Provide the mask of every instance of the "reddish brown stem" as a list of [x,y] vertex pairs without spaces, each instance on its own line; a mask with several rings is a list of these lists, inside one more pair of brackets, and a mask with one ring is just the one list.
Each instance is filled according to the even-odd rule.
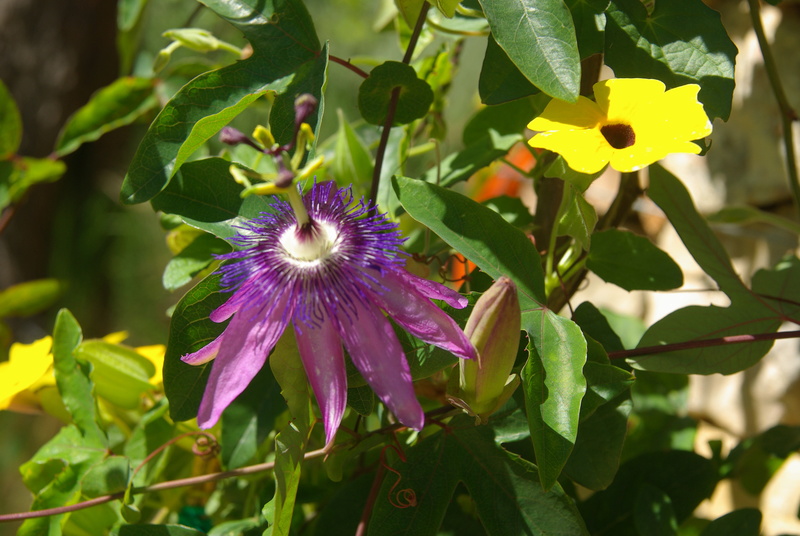
[[729,336],[709,339],[705,339],[675,343],[610,352],[608,355],[609,359],[619,359],[647,355],[652,355],[682,350],[702,348],[732,344],[736,344],[783,339],[800,338],[800,330],[773,333],[751,334]]
[[368,73],[356,66],[352,64],[349,60],[345,60],[333,55],[329,56],[330,61],[337,63],[347,68],[357,74],[363,78],[367,78],[369,75]]

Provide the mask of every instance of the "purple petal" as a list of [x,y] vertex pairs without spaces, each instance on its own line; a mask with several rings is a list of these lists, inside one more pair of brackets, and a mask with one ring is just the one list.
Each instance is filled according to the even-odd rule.
[[475,348],[455,321],[427,298],[399,272],[386,271],[381,281],[387,290],[377,289],[373,296],[378,305],[388,313],[391,317],[411,334],[428,343],[433,344],[463,358],[474,360],[477,356]]
[[459,293],[443,285],[414,275],[402,269],[390,272],[400,278],[404,287],[409,288],[416,288],[417,291],[428,298],[442,300],[452,307],[462,309],[468,305],[468,300]]
[[247,304],[250,290],[253,285],[255,280],[259,278],[260,274],[256,274],[243,282],[239,288],[230,296],[226,302],[210,313],[209,318],[216,323],[221,323],[225,321],[240,310],[243,305]]
[[224,332],[211,342],[196,352],[182,356],[181,360],[190,365],[200,365],[208,362],[215,358],[219,350]]
[[268,303],[259,311],[255,307],[236,314],[220,338],[220,348],[212,367],[211,372],[198,413],[198,425],[202,428],[209,428],[216,423],[224,410],[249,384],[263,366],[271,350],[284,331],[292,310],[286,310],[289,292],[284,293]]
[[351,310],[348,317],[343,311],[337,317],[337,329],[351,358],[353,363],[376,393],[402,424],[417,430],[422,430],[425,420],[424,413],[415,395],[408,363],[391,325],[381,313],[373,305],[356,302],[355,316]]
[[295,334],[301,358],[308,378],[322,413],[327,445],[332,443],[346,407],[347,391],[347,382],[345,364],[340,338],[332,322],[327,318],[318,328],[312,328],[295,321]]

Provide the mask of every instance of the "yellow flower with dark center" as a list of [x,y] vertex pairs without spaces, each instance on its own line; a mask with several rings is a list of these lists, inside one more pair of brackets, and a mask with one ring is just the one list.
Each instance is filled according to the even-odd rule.
[[667,90],[661,81],[649,79],[613,79],[599,82],[593,86],[596,101],[581,96],[575,104],[555,99],[548,104],[543,113],[529,124],[528,128],[537,132],[528,142],[532,147],[547,149],[560,154],[572,169],[589,174],[599,171],[609,162],[613,169],[623,172],[632,172],[647,166],[672,153],[700,153],[700,147],[691,141],[708,136],[712,130],[710,121],[697,97],[700,87],[694,83]]

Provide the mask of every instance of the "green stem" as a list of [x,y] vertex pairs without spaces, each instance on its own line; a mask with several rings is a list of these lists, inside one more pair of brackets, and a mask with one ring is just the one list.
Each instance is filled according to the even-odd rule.
[[793,123],[798,120],[797,112],[793,109],[786,96],[780,79],[779,72],[772,51],[765,34],[761,18],[759,0],[748,0],[749,8],[753,27],[763,56],[765,69],[774,95],[781,113],[784,148],[786,155],[786,165],[789,182],[795,201],[796,210],[800,211],[800,180],[798,173],[793,134]]

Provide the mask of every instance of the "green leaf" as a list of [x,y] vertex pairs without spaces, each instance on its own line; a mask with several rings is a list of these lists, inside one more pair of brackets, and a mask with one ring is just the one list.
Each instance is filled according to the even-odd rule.
[[[310,94],[316,98],[318,105],[314,112],[306,118],[305,122],[309,125],[318,138],[324,110],[324,94],[323,90],[327,81],[327,70],[329,58],[328,51],[329,45],[326,43],[315,59],[305,63],[298,68],[290,84],[285,91],[277,96],[270,109],[269,126],[278,144],[289,144],[294,137],[295,123],[295,99],[302,94]],[[313,146],[311,151],[306,155],[306,159],[313,157],[314,151]]]
[[370,415],[374,409],[375,403],[375,396],[370,386],[366,385],[348,388],[347,401],[347,405],[359,414],[366,417]]
[[84,143],[96,140],[109,131],[129,124],[158,107],[158,101],[154,91],[156,80],[136,77],[123,77],[96,92],[90,97],[89,102],[73,114],[67,121],[56,142],[55,153],[61,157],[73,152]]
[[604,351],[608,352],[621,350],[625,348],[620,338],[612,328],[607,319],[599,309],[590,302],[582,302],[575,310],[572,317],[573,321],[578,324],[584,333],[602,345]]
[[120,526],[118,533],[119,536],[205,536],[204,532],[188,527],[181,525],[167,525],[145,524],[129,524]]
[[20,114],[16,104],[11,94],[4,83],[0,79],[0,160],[6,160],[13,156],[17,151],[20,145],[22,137],[22,123]]
[[737,49],[728,36],[721,22],[719,13],[696,0],[675,0],[656,3],[650,15],[640,0],[613,0],[607,12],[605,63],[620,77],[659,79],[670,88],[696,82],[700,87],[699,99],[711,119],[719,117],[725,120],[729,117],[734,86],[734,65]]
[[131,477],[131,465],[130,460],[124,456],[113,455],[106,458],[99,463],[91,467],[83,477],[81,484],[81,490],[84,495],[89,498],[93,498],[116,493],[123,491],[128,487]]
[[39,159],[24,157],[19,157],[8,161],[0,161],[0,209],[19,201],[30,187],[39,183],[56,181],[65,173],[66,167],[62,161],[48,158]]
[[[81,477],[95,464],[105,458],[108,448],[103,445],[92,445],[86,441],[85,436],[75,425],[69,425],[64,427],[27,462],[20,467],[20,472],[25,484],[35,495],[31,510],[65,506],[76,503],[81,499],[80,486]],[[61,529],[69,513],[41,518],[29,519],[24,522],[17,534],[29,536],[55,534],[61,534]]]
[[209,158],[189,162],[183,165],[165,190],[153,199],[151,203],[154,210],[158,210],[171,214],[176,214],[203,222],[219,222],[234,218],[239,214],[244,201],[240,195],[245,187],[235,182],[229,171],[232,162],[219,158]]
[[[504,536],[512,534],[549,535],[559,534],[588,535],[572,501],[557,484],[547,493],[537,483],[539,478],[535,465],[505,450],[497,445],[490,426],[475,427],[470,417],[458,416],[449,423],[447,433],[439,432],[425,439],[406,451],[406,462],[397,460],[390,465],[400,474],[387,472],[372,513],[369,532],[423,536],[436,536],[459,481],[463,482],[470,494],[483,526],[490,536]],[[400,508],[391,503],[403,499],[403,490],[410,490],[416,496],[416,507]]]
[[213,254],[221,254],[229,252],[231,248],[226,242],[208,234],[201,234],[171,260],[166,267],[162,279],[164,288],[168,290],[174,290],[190,282],[194,276],[207,268],[214,260]]
[[669,497],[677,523],[683,522],[705,498],[710,496],[717,482],[717,476],[713,462],[692,452],[680,451],[652,452],[638,457],[623,464],[610,487],[593,495],[578,506],[591,534],[637,534],[634,528],[634,514],[637,498],[647,486],[655,487]]
[[12,316],[19,317],[26,317],[43,311],[52,306],[64,291],[64,286],[58,279],[40,279],[17,284],[0,291],[0,318]]
[[367,122],[376,125],[383,125],[386,119],[392,94],[395,89],[399,89],[399,95],[393,120],[392,126],[407,124],[426,115],[434,99],[433,91],[427,82],[418,78],[414,68],[406,64],[395,61],[387,61],[371,70],[368,78],[363,81],[358,92],[358,105],[360,113]]
[[586,201],[581,192],[577,190],[574,186],[569,183],[565,185],[566,190],[564,202],[567,206],[558,222],[559,234],[561,236],[566,235],[572,237],[585,250],[589,250],[593,232],[598,220],[596,211],[592,205]]
[[[545,96],[536,96],[496,105],[483,107],[469,120],[462,133],[462,140],[466,147],[492,134],[490,130],[496,131],[494,135],[518,135],[523,132],[529,122],[543,111],[549,98]],[[523,141],[520,137],[516,141]]]
[[577,41],[581,60],[595,54],[600,54],[604,52],[606,17],[605,12],[611,0],[566,0],[567,5],[571,12],[576,31]]
[[97,394],[112,403],[126,409],[135,409],[140,406],[142,394],[154,388],[148,380],[155,374],[154,364],[130,348],[100,340],[88,340],[80,344],[74,352],[76,358],[92,363],[92,371],[90,376]]
[[762,513],[757,508],[741,508],[728,513],[710,523],[704,529],[700,536],[760,536],[761,530]]
[[[697,212],[684,186],[673,176],[655,164],[651,169],[650,197],[662,208],[689,251],[704,271],[714,279],[731,300],[731,306],[726,308],[714,306],[705,307],[693,306],[676,311],[652,325],[640,340],[638,347],[643,347],[737,335],[775,332],[783,321],[795,317],[800,311],[797,304],[800,299],[800,261],[794,258],[785,259],[773,270],[759,272],[753,279],[753,291],[747,288],[735,272],[726,252],[707,224]],[[704,348],[692,348],[631,358],[629,362],[638,368],[685,374],[691,373],[706,374],[716,373],[729,374],[746,368],[757,362],[772,346],[771,340],[741,344],[725,344]]]
[[641,487],[640,492],[636,497],[634,507],[634,523],[639,534],[645,534],[655,536],[673,536],[677,534],[678,524],[675,517],[670,497],[656,487],[644,482]]
[[[495,105],[509,102],[538,93],[539,89],[528,80],[511,60],[506,53],[497,43],[491,35],[489,35],[478,84],[479,93],[482,103],[489,105]],[[533,114],[529,120],[533,119]]]
[[54,369],[57,385],[65,406],[72,417],[75,424],[81,432],[85,444],[94,447],[103,447],[107,445],[107,438],[98,423],[95,402],[92,392],[92,384],[89,378],[89,373],[75,358],[74,353],[81,341],[82,335],[80,327],[71,313],[65,309],[61,309],[57,315],[53,333],[53,351]]
[[800,235],[800,224],[794,221],[779,215],[764,211],[751,206],[732,206],[725,207],[716,213],[707,216],[707,221],[713,224],[741,224],[764,223],[778,227],[794,234]]
[[206,278],[188,292],[178,303],[172,316],[169,338],[165,356],[163,375],[165,393],[170,403],[170,417],[177,421],[188,420],[196,417],[199,406],[211,368],[211,363],[196,366],[188,365],[180,360],[181,356],[197,351],[212,341],[223,332],[224,325],[212,322],[208,315],[228,299],[229,295],[220,291],[219,284],[220,275],[215,273]]
[[461,151],[451,154],[442,160],[440,164],[425,173],[420,180],[444,187],[450,186],[460,181],[466,180],[479,170],[489,165],[496,160],[506,155],[514,144],[524,139],[519,132],[508,134],[501,134],[491,128],[485,135],[470,143]]
[[221,418],[222,425],[221,452],[222,463],[228,470],[245,466],[254,458],[258,450],[274,427],[276,417],[286,410],[286,405],[280,393],[280,388],[269,367],[263,367],[241,395],[236,398],[224,411]]
[[526,235],[508,223],[498,214],[458,193],[425,182],[404,177],[395,177],[393,183],[400,202],[411,216],[428,227],[455,249],[464,255],[493,278],[506,276],[514,280],[521,295],[520,302],[524,314],[528,309],[539,308],[544,299],[544,277],[538,252]]
[[226,67],[200,75],[183,87],[165,106],[151,125],[134,157],[122,187],[121,199],[124,203],[133,204],[147,201],[163,190],[175,173],[193,152],[250,104],[270,90],[280,92],[286,90],[300,66],[315,59],[321,48],[308,13],[300,0],[275,1],[249,0],[207,0],[205,4],[243,33],[253,45],[253,56]]
[[292,419],[278,434],[275,439],[275,470],[276,489],[273,499],[261,510],[270,523],[270,527],[265,532],[265,536],[288,536],[290,532],[303,461],[315,418],[311,408],[311,395],[293,329],[287,329],[277,343],[268,361],[269,367],[281,389],[281,394],[287,403]]
[[547,491],[555,484],[571,453],[576,440],[580,418],[581,401],[586,391],[586,380],[582,372],[586,361],[587,349],[586,342],[579,327],[569,320],[545,309],[523,313],[522,325],[529,335],[529,358],[522,372],[522,381],[529,424],[542,486]]
[[592,235],[592,244],[587,260],[587,267],[605,281],[614,284],[626,290],[668,290],[680,287],[683,283],[683,275],[681,269],[669,255],[657,247],[648,239],[629,232],[615,229],[610,229]]
[[632,406],[629,392],[625,392],[608,402],[600,406],[585,420],[581,421],[573,450],[564,468],[564,474],[578,484],[592,490],[606,489],[613,481],[619,466],[628,427],[628,419]]
[[371,154],[365,145],[344,117],[343,112],[339,108],[338,113],[339,126],[336,138],[335,155],[331,166],[334,175],[341,184],[365,185],[370,183],[373,173],[374,167]]
[[[132,466],[137,466],[154,451],[173,437],[174,424],[165,418],[169,409],[167,401],[163,399],[143,415],[136,424],[123,448],[123,454],[130,458]],[[135,485],[143,485],[150,481],[151,475],[158,474],[159,466],[169,459],[162,453],[148,463],[137,473],[134,481]]]
[[580,59],[572,17],[563,0],[512,0],[501,2],[481,0],[481,5],[491,28],[492,36],[524,76],[539,89],[553,97],[572,102],[578,99],[580,80]]

